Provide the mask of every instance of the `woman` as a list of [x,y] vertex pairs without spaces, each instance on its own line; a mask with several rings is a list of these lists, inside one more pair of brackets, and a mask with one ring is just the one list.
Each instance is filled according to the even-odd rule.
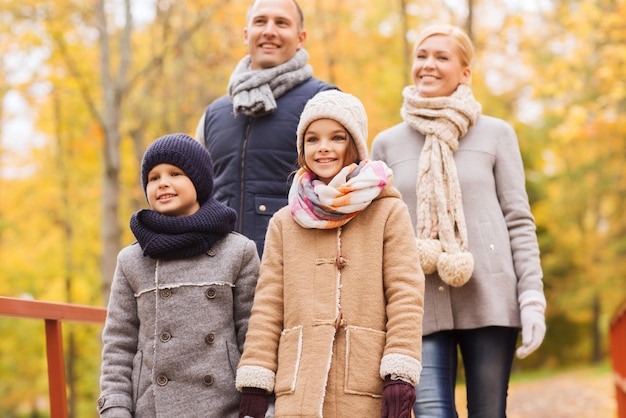
[[420,252],[420,261],[426,277],[423,331],[423,369],[414,410],[416,417],[456,417],[454,394],[457,369],[457,346],[460,351],[465,371],[469,417],[505,417],[508,385],[519,329],[522,328],[522,345],[517,351],[518,357],[523,358],[539,347],[545,334],[545,301],[536,231],[525,188],[525,174],[516,136],[511,126],[501,120],[481,114],[481,106],[474,98],[470,87],[473,46],[467,35],[456,26],[436,25],[425,28],[415,44],[412,72],[414,84],[403,89],[402,122],[380,133],[373,141],[372,158],[385,161],[393,171],[396,184],[410,210]]

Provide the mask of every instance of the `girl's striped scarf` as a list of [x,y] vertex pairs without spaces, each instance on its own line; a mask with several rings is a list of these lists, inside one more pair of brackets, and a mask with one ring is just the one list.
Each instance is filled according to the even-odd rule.
[[290,189],[288,200],[291,213],[294,220],[304,228],[327,229],[332,229],[342,226],[364,209],[375,199],[389,182],[392,172],[383,161],[362,160],[359,164],[353,163],[343,168],[327,185],[320,181],[315,174],[302,168],[299,169]]

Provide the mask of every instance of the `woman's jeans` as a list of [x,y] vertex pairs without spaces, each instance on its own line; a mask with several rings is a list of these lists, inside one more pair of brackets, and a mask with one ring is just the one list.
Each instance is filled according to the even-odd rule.
[[414,408],[415,418],[457,418],[455,405],[455,387],[457,371],[457,345],[460,350],[466,379],[468,418],[504,418],[506,414],[506,400],[514,353],[519,330],[515,328],[503,327],[486,327],[476,329],[443,331],[422,337],[422,371],[419,383],[416,387],[417,398]]

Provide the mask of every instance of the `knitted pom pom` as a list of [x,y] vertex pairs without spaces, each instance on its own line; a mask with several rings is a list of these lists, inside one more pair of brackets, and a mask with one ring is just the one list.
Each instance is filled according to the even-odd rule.
[[442,253],[439,258],[437,264],[437,270],[440,277],[446,284],[455,287],[463,286],[470,278],[472,274],[474,266],[474,262],[472,254],[468,252],[463,252],[461,253]]
[[437,261],[442,253],[442,247],[440,241],[435,239],[416,239],[417,243],[420,264],[425,275],[426,274],[433,274],[437,269]]

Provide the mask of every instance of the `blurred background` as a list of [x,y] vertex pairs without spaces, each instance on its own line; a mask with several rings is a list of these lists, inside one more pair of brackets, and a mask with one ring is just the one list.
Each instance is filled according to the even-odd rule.
[[[184,132],[192,135],[205,106],[224,93],[233,67],[246,53],[242,35],[249,0],[0,0],[0,295],[105,307],[118,251],[134,240],[127,223],[132,212],[147,206],[139,178],[140,159],[147,144],[165,133]],[[547,300],[548,333],[541,349],[523,361],[515,360],[514,377],[532,373],[544,375],[578,367],[589,367],[609,377],[608,326],[626,296],[626,124],[622,120],[626,106],[626,1],[604,0],[300,0],[308,33],[306,45],[315,74],[363,100],[369,115],[370,140],[380,131],[399,122],[403,87],[409,84],[413,42],[422,25],[437,22],[458,24],[470,34],[476,48],[472,86],[485,114],[506,119],[517,131],[527,173],[527,186],[538,228]],[[45,338],[41,321],[0,319],[0,350],[0,417],[42,417],[48,414]],[[64,328],[71,417],[95,417],[99,371],[101,326],[66,324]]]

